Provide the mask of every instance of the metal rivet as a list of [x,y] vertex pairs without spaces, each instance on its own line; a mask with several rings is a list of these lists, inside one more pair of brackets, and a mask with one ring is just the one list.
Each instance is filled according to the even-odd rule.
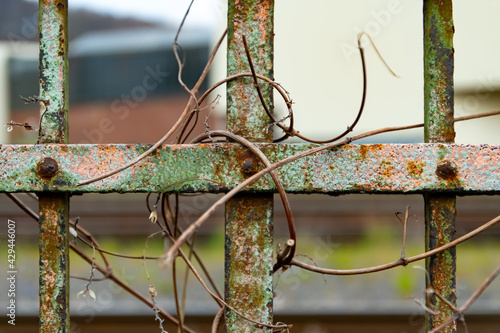
[[438,163],[436,170],[436,175],[441,178],[445,179],[449,179],[456,175],[457,169],[457,168],[456,164],[452,161],[447,160],[443,160]]
[[51,178],[56,175],[58,171],[59,171],[57,162],[54,159],[45,157],[37,165],[37,171],[39,176],[45,178]]
[[252,173],[256,172],[253,170],[255,169],[254,162],[252,158],[249,158],[245,159],[242,168],[241,166],[241,171],[245,173]]

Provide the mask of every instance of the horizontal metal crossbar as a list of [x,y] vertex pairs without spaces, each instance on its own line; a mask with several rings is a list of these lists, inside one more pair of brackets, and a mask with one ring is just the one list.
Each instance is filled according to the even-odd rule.
[[[81,145],[48,144],[44,145],[3,145],[0,149],[0,192],[71,192],[75,193],[94,192],[226,192],[263,167],[262,163],[245,148],[235,144],[168,145],[160,148],[142,161],[121,173],[89,185],[75,186],[79,181],[100,175],[123,165],[148,149],[149,145]],[[416,144],[374,144],[368,145],[350,144],[302,158],[276,169],[287,192],[340,194],[353,193],[400,193],[449,192],[466,195],[473,194],[500,194],[500,145]],[[308,144],[257,144],[272,163],[314,147]],[[275,192],[275,187],[270,177],[267,175],[246,189],[250,191],[261,191]]]

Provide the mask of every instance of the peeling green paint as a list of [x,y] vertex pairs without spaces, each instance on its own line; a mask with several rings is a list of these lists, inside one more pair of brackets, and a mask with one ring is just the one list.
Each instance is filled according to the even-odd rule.
[[[40,199],[40,318],[41,332],[69,332],[68,236],[69,194],[90,192],[226,192],[249,176],[242,169],[241,157],[248,151],[235,144],[164,146],[136,165],[114,176],[87,186],[77,187],[78,182],[114,169],[135,158],[149,147],[142,145],[67,145],[68,125],[67,1],[40,0],[40,108],[41,120],[40,145],[15,146],[5,145],[0,147],[0,192],[38,192]],[[425,193],[428,248],[433,248],[453,240],[455,205],[454,194],[500,194],[499,146],[438,144],[438,142],[453,142],[453,27],[451,0],[443,1],[424,1],[425,139],[432,144],[406,145],[347,145],[300,159],[277,170],[288,192],[341,194],[352,193]],[[270,323],[272,319],[272,195],[276,188],[269,176],[265,176],[228,204],[227,208],[226,269],[226,301],[254,319]],[[257,73],[273,78],[273,1],[235,1],[229,1],[228,48],[228,74],[247,72],[249,68],[241,40],[243,34],[247,37],[250,51]],[[228,83],[228,129],[255,142],[268,142],[272,140],[272,132],[266,130],[269,124],[250,77]],[[427,267],[431,275],[433,288],[453,302],[455,295],[455,253],[452,249],[429,260]],[[315,146],[305,144],[289,145],[259,144],[272,163]],[[243,320],[229,311],[226,317],[226,330],[232,332],[268,331]],[[54,158],[60,169],[53,177],[41,177],[37,172],[37,163],[47,157]],[[428,316],[428,325],[435,326],[451,310],[434,297],[433,302],[441,312],[442,317]],[[457,166],[451,177],[437,169],[444,160]],[[261,86],[267,103],[272,111],[272,94],[269,87]]]
[[[69,193],[48,193],[58,188],[69,186],[70,182],[65,180],[66,174],[57,172],[53,176],[51,170],[44,170],[40,163],[49,155],[34,155],[29,161],[27,170],[21,171],[27,176],[25,180],[17,179],[12,189],[27,184],[37,187],[37,191],[44,191],[39,194],[40,228],[39,244],[40,256],[39,268],[40,322],[40,333],[70,332],[69,290],[69,246],[68,242],[69,220]],[[42,144],[68,144],[68,43],[67,32],[68,0],[39,0],[39,39],[40,129],[38,142]],[[62,153],[64,148],[58,148]],[[57,161],[52,161],[57,166]]]
[[[96,192],[100,193],[119,192],[227,192],[249,176],[240,170],[244,162],[239,158],[248,151],[237,144],[170,145],[160,147],[154,156],[150,156],[134,166],[116,175],[85,186],[77,187],[78,182],[114,169],[137,157],[149,146],[142,145],[3,145],[0,149],[0,192],[60,192],[75,193]],[[363,145],[351,144],[337,149],[326,151],[297,160],[276,170],[287,191],[295,193],[318,193],[335,194],[358,193],[397,193],[406,194],[440,192],[456,193],[461,195],[476,194],[500,194],[500,145],[414,144]],[[308,144],[257,144],[271,162],[276,162],[316,146]],[[50,157],[58,162],[59,172],[48,180],[37,175],[36,164],[45,157]],[[271,176],[266,175],[248,188],[249,192],[276,192]],[[444,179],[436,173],[441,161],[451,161],[456,167],[456,173],[452,177]]]
[[[242,36],[246,36],[256,73],[273,79],[273,46],[274,32],[273,28],[274,10],[274,1],[268,0],[248,1],[229,1],[228,14],[228,34],[227,75],[251,71],[242,41]],[[227,129],[231,132],[250,139],[254,142],[271,142],[274,134],[269,130],[270,120],[265,113],[253,84],[252,78],[248,77],[228,82],[227,107]],[[260,85],[266,103],[272,112],[273,106],[272,88],[268,85]]]
[[40,224],[40,237],[39,244],[40,258],[39,262],[40,286],[39,293],[40,297],[39,301],[40,305],[40,332],[69,332],[70,323],[69,310],[69,246],[68,241],[69,201],[68,194],[49,194],[45,193],[39,196]]
[[[273,194],[251,194],[241,193],[226,204],[225,294],[226,302],[245,315],[259,322],[272,324],[273,298],[272,274],[273,258],[273,234],[272,230]],[[249,61],[246,54],[243,42],[243,35],[246,39],[256,73],[273,78],[273,34],[274,0],[246,0],[242,1],[230,0],[228,12],[228,38],[227,69],[228,75],[250,71]],[[227,130],[254,142],[272,142],[273,132],[269,130],[270,120],[265,111],[250,78],[228,82],[227,87],[227,107],[226,124]],[[225,311],[225,332],[272,332],[270,328],[258,327],[229,310]],[[231,168],[238,173],[237,178],[247,177],[250,173],[243,171],[248,154],[242,153],[231,155],[232,159],[227,159],[223,177],[231,174]],[[266,85],[260,87],[266,104],[272,113],[273,107],[272,88]]]
[[[454,59],[453,39],[454,31],[452,9],[452,0],[425,0],[423,8],[424,14],[424,108],[425,112],[424,131],[425,142],[453,143],[455,138],[454,123],[454,87],[453,83]],[[456,195],[436,194],[425,194],[426,235],[426,251],[452,241],[455,234]],[[429,274],[428,285],[452,304],[456,305],[456,252],[454,247],[442,253],[426,259],[426,268]],[[436,310],[437,314],[426,313],[426,330],[432,330],[454,314],[451,308],[434,294],[427,299],[427,306]],[[444,159],[450,152],[444,149],[437,156],[441,163],[436,172],[442,183],[460,188],[462,184],[460,177],[454,170],[447,170],[453,165],[453,161]],[[452,323],[441,332],[456,332],[456,323]]]
[[[272,222],[273,202],[266,194],[249,195],[245,194],[239,194],[226,205],[225,249],[226,253],[225,268],[225,299],[232,306],[252,319],[266,323],[272,323],[272,290],[273,232]],[[257,327],[254,323],[249,323],[231,311],[226,310],[226,332],[266,332],[270,330]]]
[[67,0],[39,0],[39,50],[40,56],[39,60],[40,106],[41,127],[39,141],[41,143],[68,143],[68,100],[69,96],[68,85],[68,62],[67,13]]
[[453,142],[455,135],[453,123],[454,123],[454,102],[453,83],[454,61],[453,36],[454,32],[452,9],[452,0],[447,0],[443,1],[439,0],[424,0],[424,88],[425,132],[424,136],[426,142]]

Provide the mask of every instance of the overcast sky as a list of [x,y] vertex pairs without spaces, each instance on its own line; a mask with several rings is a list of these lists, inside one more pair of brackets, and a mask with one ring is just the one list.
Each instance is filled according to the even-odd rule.
[[[150,0],[146,1],[134,0],[69,0],[69,9],[81,8],[93,10],[97,12],[109,14],[120,17],[133,17],[142,19],[173,23],[180,23],[185,12],[190,4],[191,0]],[[201,25],[205,26],[214,24],[218,20],[222,19],[225,20],[225,16],[224,9],[226,0],[195,0],[186,23],[188,25]],[[29,0],[34,2],[38,0]]]

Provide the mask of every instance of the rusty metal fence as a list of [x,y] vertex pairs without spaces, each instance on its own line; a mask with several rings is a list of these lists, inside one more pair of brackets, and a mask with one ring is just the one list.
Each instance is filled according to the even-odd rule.
[[[68,75],[67,0],[39,0],[40,88],[40,132],[38,145],[2,145],[0,151],[0,160],[2,164],[0,192],[35,192],[39,195],[40,223],[40,332],[69,332],[69,199],[71,195],[84,193],[137,192],[171,193],[176,192],[226,192],[247,179],[251,173],[240,172],[242,168],[257,162],[239,144],[162,145],[138,163],[114,175],[93,183],[80,186],[79,182],[118,168],[141,155],[150,146],[136,145],[82,145],[68,144]],[[455,195],[499,194],[500,184],[498,145],[454,145],[453,34],[452,1],[424,0],[424,52],[425,144],[385,144],[371,145],[347,144],[331,149],[326,149],[275,168],[287,192],[336,194],[359,193],[419,193],[424,195],[426,220],[426,249],[432,249],[448,243],[454,238]],[[273,323],[273,229],[272,218],[273,194],[277,190],[271,179],[266,175],[226,203],[226,226],[225,299],[229,305],[259,322]],[[245,35],[256,72],[273,80],[273,20],[274,0],[230,1],[228,15],[228,43],[227,66],[228,75],[250,72],[242,41]],[[230,81],[227,90],[227,129],[258,144],[272,164],[314,147],[309,144],[272,144],[273,134],[268,129],[269,121],[250,79]],[[426,314],[427,330],[431,330],[454,313],[446,303],[456,304],[456,256],[454,247],[428,258],[426,267],[430,277],[428,284],[445,299],[434,297],[428,300],[437,310],[437,314]],[[225,314],[226,332],[272,331],[268,328],[257,327],[229,310]],[[261,90],[267,105],[272,105],[272,91],[271,87]],[[452,332],[457,329],[452,323],[445,331]]]

